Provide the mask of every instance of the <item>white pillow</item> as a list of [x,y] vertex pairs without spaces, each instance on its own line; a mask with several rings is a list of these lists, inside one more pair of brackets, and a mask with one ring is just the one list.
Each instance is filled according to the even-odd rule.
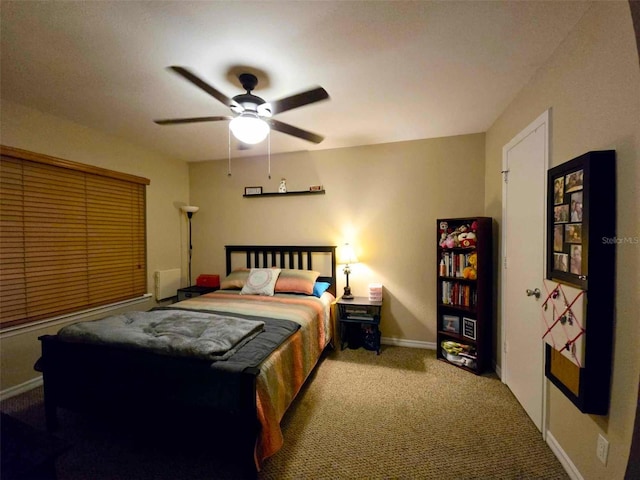
[[281,269],[275,268],[252,268],[242,289],[240,294],[245,295],[256,295],[273,296],[276,282],[281,271]]

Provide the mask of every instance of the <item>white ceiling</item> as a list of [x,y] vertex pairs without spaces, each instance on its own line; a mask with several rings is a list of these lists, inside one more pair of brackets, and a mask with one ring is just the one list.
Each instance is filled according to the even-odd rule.
[[[230,97],[242,92],[239,83],[227,73],[240,64],[266,72],[254,93],[268,101],[288,96],[320,85],[328,91],[332,99],[279,114],[276,119],[326,136],[319,146],[275,131],[271,137],[271,153],[344,147],[482,132],[486,131],[570,31],[588,7],[590,2],[550,1],[375,1],[251,2],[229,1],[116,1],[38,2],[1,0],[0,91],[2,98],[49,113],[188,161],[228,158],[227,122],[166,126],[155,125],[153,119],[222,115],[230,114],[228,108],[165,67],[177,65],[186,67]],[[247,151],[231,150],[234,157],[266,152],[266,143]]]

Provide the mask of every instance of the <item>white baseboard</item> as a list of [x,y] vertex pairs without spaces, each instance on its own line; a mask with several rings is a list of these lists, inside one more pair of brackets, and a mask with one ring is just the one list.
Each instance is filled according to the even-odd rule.
[[584,479],[576,467],[566,453],[562,448],[553,435],[547,429],[546,437],[546,441],[548,445],[558,459],[569,476],[573,480],[584,480]]
[[494,370],[497,375],[500,379],[502,379],[501,368],[501,366],[494,362],[493,361]]
[[381,343],[385,345],[398,346],[413,348],[436,350],[436,343],[432,342],[417,341],[413,340],[408,340],[389,337],[381,337]]
[[23,393],[38,387],[43,384],[43,380],[42,376],[39,376],[21,384],[8,388],[4,390],[0,391],[0,401],[5,400],[12,397]]

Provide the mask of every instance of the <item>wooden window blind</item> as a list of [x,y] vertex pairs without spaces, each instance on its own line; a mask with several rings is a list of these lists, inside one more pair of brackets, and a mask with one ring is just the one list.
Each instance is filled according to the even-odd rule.
[[147,179],[11,148],[1,146],[0,182],[0,328],[22,324],[142,296],[147,291],[145,205]]

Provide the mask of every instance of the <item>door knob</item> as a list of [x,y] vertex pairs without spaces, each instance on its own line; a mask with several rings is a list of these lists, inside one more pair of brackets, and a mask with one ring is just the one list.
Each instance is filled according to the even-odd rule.
[[529,296],[535,296],[537,300],[539,298],[540,298],[541,293],[539,288],[532,289],[534,290],[528,289],[526,291],[526,295]]

